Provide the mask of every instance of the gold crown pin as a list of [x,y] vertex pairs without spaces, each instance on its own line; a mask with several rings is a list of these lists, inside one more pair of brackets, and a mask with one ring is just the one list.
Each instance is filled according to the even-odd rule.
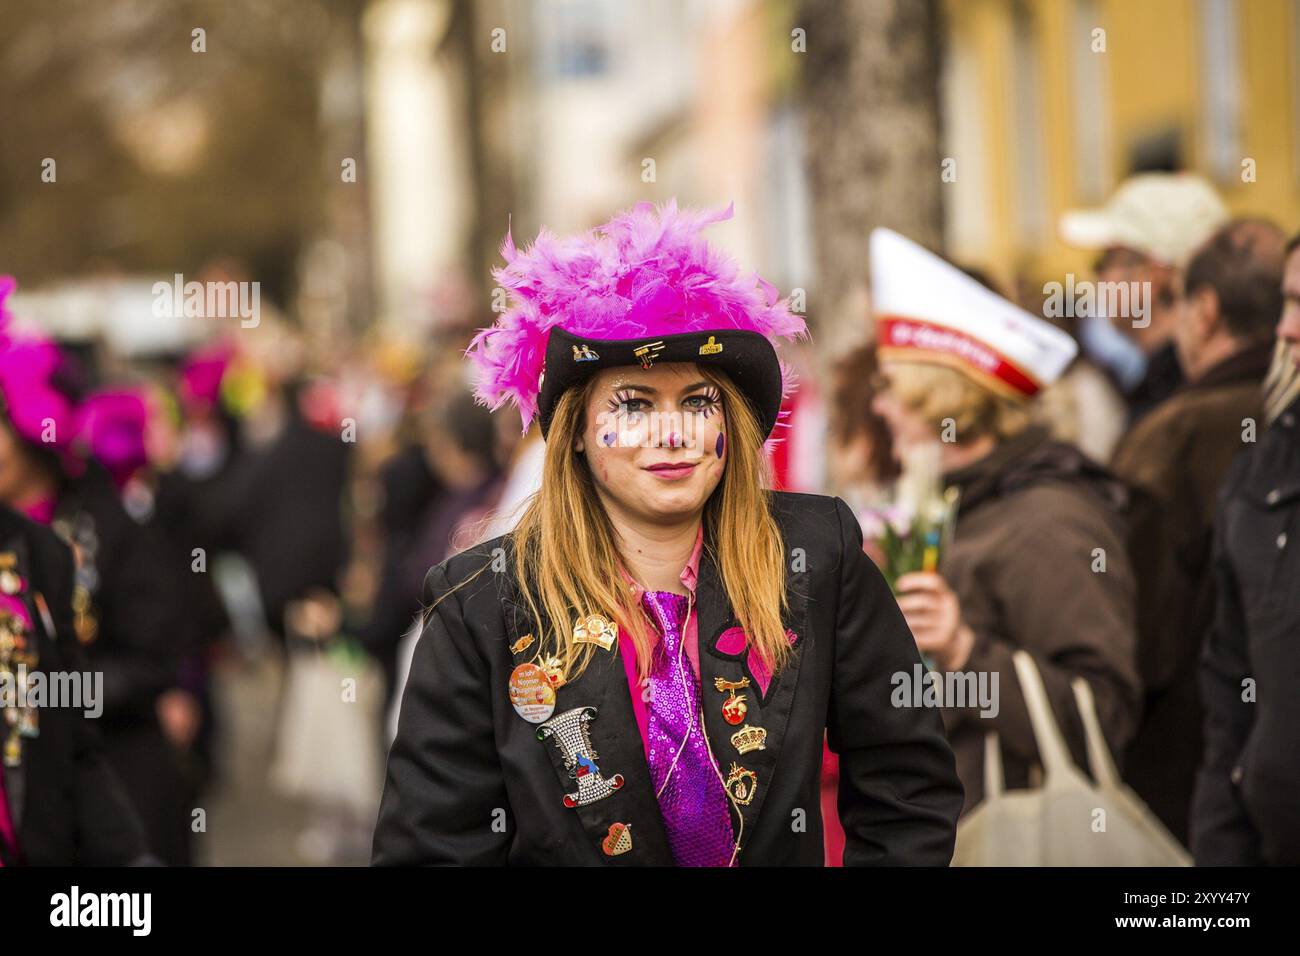
[[768,731],[764,728],[756,727],[746,724],[741,729],[731,736],[731,741],[741,755],[757,750],[765,750],[765,743]]

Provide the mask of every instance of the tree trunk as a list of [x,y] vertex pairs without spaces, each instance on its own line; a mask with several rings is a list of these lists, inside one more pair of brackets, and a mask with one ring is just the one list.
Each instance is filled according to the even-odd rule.
[[793,25],[807,30],[801,85],[805,117],[813,231],[818,281],[809,296],[809,313],[826,345],[859,338],[865,319],[869,232],[875,226],[889,226],[932,248],[939,248],[942,232],[939,90],[939,18],[935,0],[804,0]]

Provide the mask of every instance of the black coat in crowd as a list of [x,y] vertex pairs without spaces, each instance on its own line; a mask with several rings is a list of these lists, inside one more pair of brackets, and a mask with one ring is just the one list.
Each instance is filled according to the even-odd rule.
[[1221,494],[1213,557],[1219,605],[1200,666],[1206,749],[1193,800],[1191,830],[1193,854],[1198,865],[1300,864],[1300,696],[1296,689],[1300,684],[1300,399],[1283,412],[1255,446],[1235,460]]
[[[791,558],[802,548],[802,561],[788,576],[788,627],[798,636],[792,660],[763,695],[751,679],[745,723],[767,729],[766,748],[739,755],[729,739],[738,729],[724,721],[714,679],[737,681],[750,675],[744,659],[718,650],[718,638],[736,625],[708,540],[700,560],[696,602],[705,731],[725,775],[733,762],[756,774],[756,789],[737,826],[741,865],[822,865],[824,855],[819,796],[823,734],[840,759],[840,815],[846,833],[845,864],[948,864],[963,796],[938,710],[891,706],[892,675],[922,667],[916,645],[886,583],[865,553],[859,524],[843,501],[822,496],[774,493],[771,506]],[[562,800],[574,787],[554,740],[538,740],[538,726],[515,714],[508,696],[508,679],[517,662],[510,646],[533,628],[510,572],[491,570],[493,549],[510,545],[499,537],[458,555],[429,571],[425,596],[431,603],[462,583],[430,612],[412,662],[374,839],[375,864],[669,865],[673,862],[653,788],[619,650],[598,650],[583,675],[559,687],[555,715],[576,708],[595,708],[589,727],[601,774],[622,774],[625,784],[609,796],[570,810]],[[633,848],[622,855],[606,855],[600,847],[615,822],[631,825]]]
[[190,564],[179,559],[157,527],[139,523],[126,513],[117,490],[104,471],[92,465],[84,476],[72,482],[60,498],[53,528],[79,551],[77,580],[89,595],[88,619],[82,617],[80,638],[91,666],[104,674],[104,714],[100,721],[107,758],[118,774],[145,827],[151,852],[170,865],[189,863],[193,789],[184,772],[181,756],[164,734],[157,713],[158,697],[180,683],[179,663],[190,648],[185,576],[191,573]]
[[291,400],[288,405],[289,418],[283,430],[267,448],[240,448],[219,485],[201,506],[198,528],[217,551],[233,551],[245,556],[254,571],[268,624],[277,634],[284,635],[286,606],[315,589],[337,591],[339,575],[347,559],[348,549],[343,509],[351,447],[338,433],[326,434],[304,420]]
[[[46,707],[39,712],[39,736],[25,739],[21,766],[4,770],[5,789],[16,830],[20,856],[4,860],[5,866],[20,862],[32,865],[122,865],[147,859],[144,832],[120,782],[105,757],[97,720],[86,717],[83,709]],[[7,508],[0,508],[0,551],[16,556],[15,572],[27,583],[23,596],[35,632],[39,671],[46,673],[85,673],[91,669],[74,634],[72,603],[74,565],[71,551],[48,529],[31,522]],[[49,618],[41,612],[36,595],[43,597]]]
[[382,565],[378,589],[369,619],[360,634],[361,643],[381,663],[390,695],[396,683],[397,651],[402,638],[411,628],[421,608],[421,576],[411,580],[411,555],[421,527],[421,519],[431,503],[444,493],[444,487],[430,468],[423,446],[413,445],[403,449],[384,465],[379,476],[382,499],[380,522],[384,537]]

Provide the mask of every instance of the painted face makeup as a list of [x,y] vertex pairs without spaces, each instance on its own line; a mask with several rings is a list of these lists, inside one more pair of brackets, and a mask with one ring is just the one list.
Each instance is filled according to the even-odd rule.
[[721,479],[724,445],[717,442],[725,421],[720,388],[703,378],[698,367],[687,363],[669,363],[646,370],[625,371],[595,383],[588,405],[587,459],[605,500],[628,513],[639,513],[651,519],[698,511]]

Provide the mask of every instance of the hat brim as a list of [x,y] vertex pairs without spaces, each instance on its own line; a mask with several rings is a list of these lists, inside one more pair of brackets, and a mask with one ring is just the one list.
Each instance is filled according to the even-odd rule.
[[779,360],[772,344],[763,334],[746,330],[720,329],[644,338],[613,340],[577,337],[556,326],[549,333],[543,378],[538,398],[538,414],[543,436],[547,434],[552,416],[560,397],[571,387],[582,384],[603,369],[632,366],[647,369],[667,363],[691,363],[724,371],[749,401],[764,439],[769,437],[777,422],[782,398],[782,374]]

